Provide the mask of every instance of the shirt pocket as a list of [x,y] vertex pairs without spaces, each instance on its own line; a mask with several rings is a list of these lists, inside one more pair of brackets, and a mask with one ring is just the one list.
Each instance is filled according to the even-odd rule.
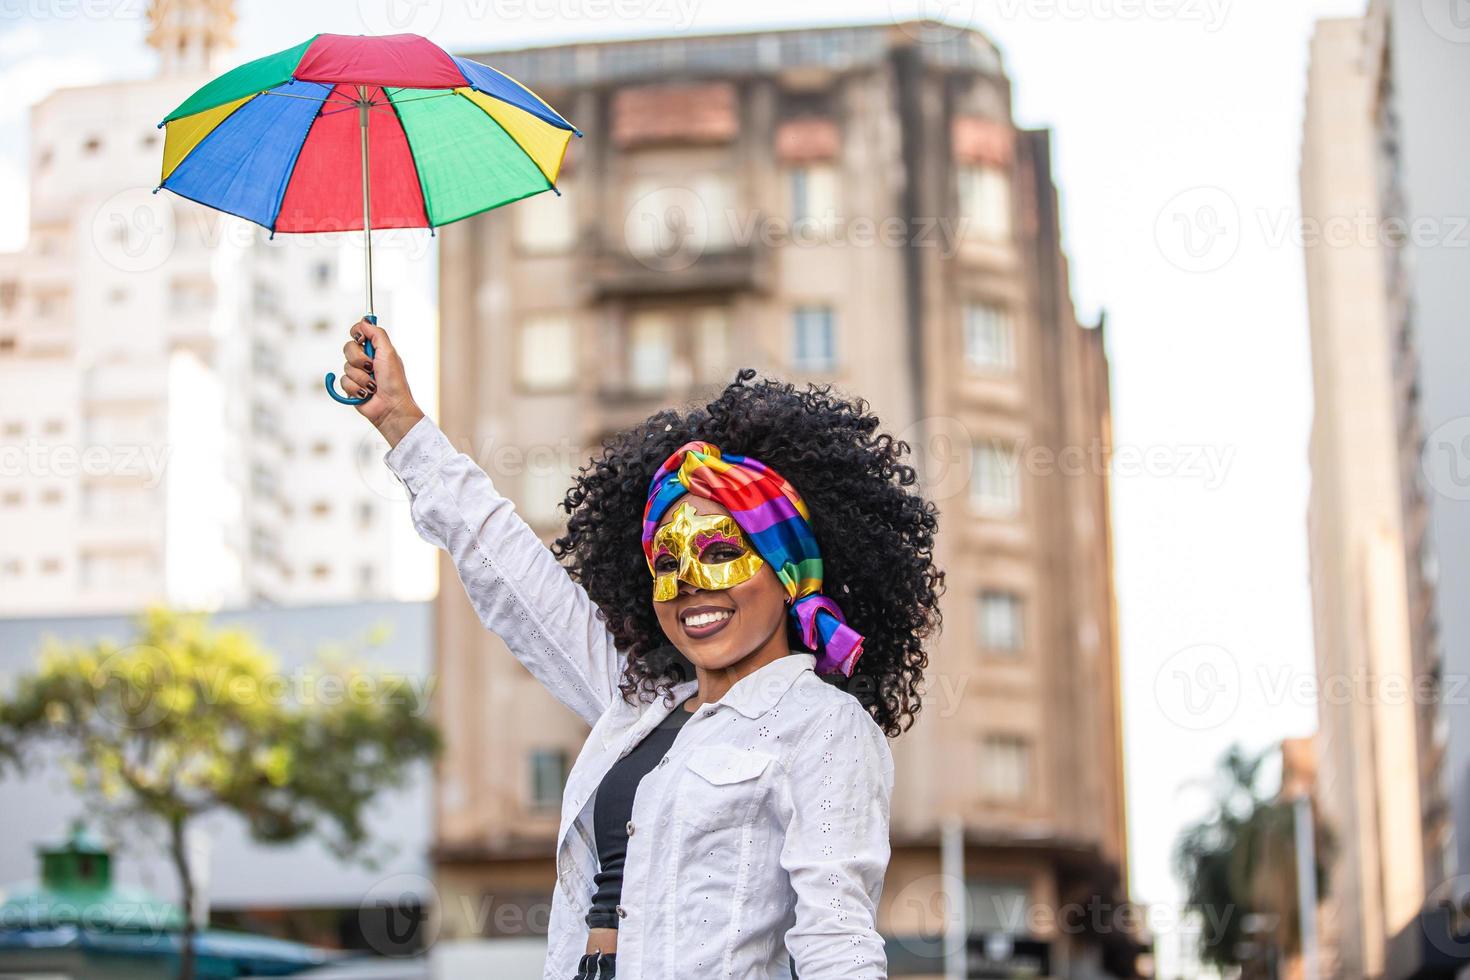
[[686,822],[707,832],[729,829],[737,830],[745,826],[764,791],[763,775],[770,767],[775,758],[767,754],[724,747],[712,747],[699,750],[690,756],[686,764],[690,772],[682,781],[680,800],[681,816]]

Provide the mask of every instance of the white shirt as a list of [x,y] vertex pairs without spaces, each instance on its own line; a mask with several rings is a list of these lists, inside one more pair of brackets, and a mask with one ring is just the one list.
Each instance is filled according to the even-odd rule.
[[[617,962],[618,980],[671,980],[684,977],[789,980],[792,960],[800,980],[869,980],[888,976],[884,946],[876,928],[876,910],[888,861],[893,762],[885,735],[855,698],[815,676],[812,654],[795,653],[754,671],[687,721],[670,751],[639,784],[632,814],[621,899]],[[640,742],[672,709],[663,699],[629,705],[617,688],[624,662],[593,603],[470,457],[456,452],[437,427],[425,418],[384,458],[410,492],[412,518],[419,535],[449,553],[478,616],[551,693],[593,727],[565,786],[556,854],[557,878],[549,927],[545,980],[572,980],[586,941],[585,919],[599,866],[592,824],[594,794],[611,765]],[[676,704],[697,690],[696,681],[674,687]]]

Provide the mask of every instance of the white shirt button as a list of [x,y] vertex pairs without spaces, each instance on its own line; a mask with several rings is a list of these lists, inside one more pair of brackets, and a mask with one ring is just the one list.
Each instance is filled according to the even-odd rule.
[[662,767],[668,764],[670,758],[666,755],[667,756],[662,757],[658,765]]
[[617,905],[615,910],[617,915],[621,918],[627,918],[628,913],[626,909],[622,905]]
[[635,826],[632,821],[628,821],[626,825],[626,832],[629,837],[633,835],[635,830]]

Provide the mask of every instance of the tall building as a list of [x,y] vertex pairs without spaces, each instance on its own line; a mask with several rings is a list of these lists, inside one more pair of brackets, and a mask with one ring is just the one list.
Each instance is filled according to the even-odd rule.
[[[925,709],[915,728],[895,742],[894,850],[880,913],[894,976],[942,973],[942,827],[960,828],[973,970],[1032,970],[1048,976],[1132,976],[1139,938],[1116,917],[1127,879],[1116,633],[1106,459],[1111,430],[1103,329],[1079,324],[1071,304],[1046,132],[1018,129],[999,52],[983,34],[926,23],[625,41],[471,55],[535,87],[588,134],[574,145],[560,190],[444,229],[440,252],[442,427],[455,444],[474,454],[548,541],[560,528],[554,505],[601,437],[664,406],[709,397],[742,365],[799,381],[823,381],[868,398],[889,429],[918,447],[927,490],[943,510],[939,560],[948,573],[944,635],[933,648]],[[437,599],[440,712],[447,740],[436,804],[436,863],[446,936],[499,935],[544,928],[562,777],[587,730],[552,701],[481,626],[458,586]]]
[[1470,30],[1453,0],[1371,0],[1365,19],[1322,22],[1314,42],[1302,171],[1303,214],[1321,241],[1306,251],[1316,396],[1310,524],[1319,681],[1319,796],[1340,837],[1333,886],[1323,906],[1326,976],[1428,980],[1470,976],[1470,716],[1461,688],[1470,671],[1470,566],[1470,388],[1470,336],[1464,328],[1464,285],[1470,278],[1470,189],[1455,163],[1470,152],[1470,137],[1460,122],[1470,110]]
[[1331,886],[1321,908],[1322,975],[1347,978],[1381,976],[1387,940],[1417,918],[1424,893],[1420,799],[1417,781],[1405,777],[1419,769],[1415,703],[1409,698],[1361,697],[1358,691],[1414,690],[1405,587],[1394,397],[1385,296],[1384,250],[1372,234],[1342,238],[1341,233],[1377,229],[1380,216],[1373,133],[1374,74],[1365,56],[1363,19],[1319,21],[1312,41],[1300,177],[1303,221],[1319,238],[1305,249],[1313,371],[1314,413],[1310,444],[1312,479],[1308,518],[1317,672],[1323,696],[1318,703],[1316,799],[1341,844],[1330,867]]
[[1425,911],[1390,941],[1389,977],[1438,977],[1470,974],[1470,706],[1462,689],[1470,671],[1470,499],[1470,337],[1465,321],[1465,283],[1470,280],[1470,186],[1456,162],[1470,154],[1470,133],[1462,123],[1470,111],[1470,27],[1457,0],[1371,0],[1368,14],[1366,58],[1375,82],[1372,112],[1382,214],[1385,218],[1386,292],[1402,506],[1410,641],[1415,675],[1435,681],[1434,697],[1423,699],[1417,722],[1419,792],[1424,836]]
[[[380,442],[355,413],[327,400],[321,376],[339,363],[347,328],[363,308],[359,236],[283,236],[269,242],[264,230],[168,194],[155,194],[162,154],[161,118],[225,65],[235,13],[228,0],[160,0],[150,7],[148,42],[160,51],[161,72],[153,78],[58,90],[33,107],[30,118],[30,230],[24,250],[0,256],[0,475],[0,616],[126,610],[157,599],[206,608],[223,604],[316,602],[376,597],[425,598],[433,591],[432,562],[416,544],[395,484],[379,475]],[[434,330],[427,232],[395,232],[379,240],[379,312],[424,359],[432,358]]]

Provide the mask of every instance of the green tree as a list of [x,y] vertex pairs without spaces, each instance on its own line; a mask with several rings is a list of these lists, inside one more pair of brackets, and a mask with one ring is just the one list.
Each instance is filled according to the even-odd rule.
[[[1263,794],[1260,788],[1263,764],[1271,752],[1252,755],[1235,745],[1221,758],[1215,778],[1215,802],[1211,815],[1182,831],[1175,845],[1175,871],[1186,885],[1188,906],[1202,918],[1199,951],[1203,961],[1223,968],[1239,966],[1243,978],[1274,976],[1273,954],[1286,955],[1300,950],[1301,925],[1298,906],[1293,801]],[[1328,872],[1335,844],[1331,830],[1319,816],[1313,816],[1318,898],[1327,896]]]
[[283,674],[277,659],[244,630],[213,628],[205,616],[152,608],[138,618],[135,638],[126,647],[105,641],[77,647],[48,642],[35,672],[18,678],[8,696],[0,697],[0,768],[24,768],[40,748],[60,752],[86,802],[110,821],[163,830],[180,885],[185,923],[180,942],[180,978],[192,980],[194,969],[195,878],[185,843],[189,822],[210,811],[230,811],[244,819],[254,839],[275,845],[317,835],[341,857],[363,857],[368,838],[363,812],[378,792],[403,785],[416,764],[437,754],[440,739],[427,716],[426,694],[405,677],[368,673],[334,657],[309,670]]

